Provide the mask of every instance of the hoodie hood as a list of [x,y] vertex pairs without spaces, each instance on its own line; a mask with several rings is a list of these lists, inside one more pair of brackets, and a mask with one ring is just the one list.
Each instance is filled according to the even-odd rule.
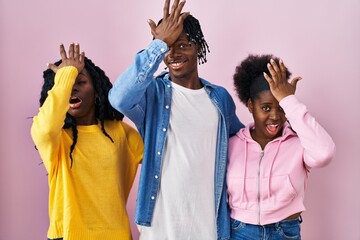
[[[245,128],[239,129],[241,130],[237,132],[236,136],[245,141],[250,142],[255,142],[257,141],[253,140],[251,135],[250,130],[254,128],[254,123],[249,123]],[[290,122],[285,122],[282,130],[282,134],[280,137],[276,138],[269,142],[281,141],[280,142],[291,136],[296,136],[296,132],[293,130],[292,129],[290,124],[288,123]]]

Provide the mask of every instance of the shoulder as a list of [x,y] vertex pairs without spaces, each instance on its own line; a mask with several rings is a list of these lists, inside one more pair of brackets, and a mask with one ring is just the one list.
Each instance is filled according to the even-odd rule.
[[208,81],[204,79],[200,78],[201,81],[205,88],[206,89],[211,92],[217,93],[227,97],[231,97],[231,96],[227,90],[227,89],[221,86],[211,83]]
[[117,121],[117,123],[124,131],[127,137],[140,137],[140,135],[136,129],[128,123],[127,123],[123,121]]
[[129,124],[125,122],[121,121],[109,121],[108,125],[112,125],[111,129],[120,134],[114,134],[117,135],[121,139],[126,142],[127,147],[134,157],[135,158],[139,161],[140,161],[143,151],[143,141],[141,136],[137,130]]

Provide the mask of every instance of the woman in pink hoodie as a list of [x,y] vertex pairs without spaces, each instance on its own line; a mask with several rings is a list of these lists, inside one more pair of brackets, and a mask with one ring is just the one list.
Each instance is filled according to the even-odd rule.
[[234,82],[240,101],[246,105],[253,116],[254,122],[242,129],[230,139],[229,148],[229,162],[227,171],[228,201],[231,209],[232,229],[232,239],[258,240],[263,239],[301,239],[300,234],[301,213],[305,210],[304,203],[304,193],[309,170],[314,167],[322,167],[328,164],[334,156],[335,150],[335,144],[330,136],[308,112],[306,106],[300,102],[294,95],[297,83],[302,77],[295,77],[289,82],[290,73],[285,66],[283,61],[271,55],[250,55],[237,67],[234,76]]

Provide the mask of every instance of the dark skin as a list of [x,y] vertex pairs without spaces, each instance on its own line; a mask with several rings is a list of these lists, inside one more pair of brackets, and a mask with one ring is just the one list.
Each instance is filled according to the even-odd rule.
[[[270,87],[270,91],[264,91],[259,94],[259,99],[249,99],[248,104],[248,109],[253,115],[255,123],[255,128],[251,132],[253,139],[259,143],[264,150],[266,144],[281,135],[281,129],[283,124],[286,120],[285,114],[279,104],[280,101],[287,96],[295,94],[297,82],[302,78],[298,76],[294,78],[289,82],[286,78],[286,69],[282,60],[279,61],[279,66],[272,58],[267,65],[267,67],[270,73],[271,77],[264,72],[264,76]],[[267,124],[274,125],[278,125],[280,129],[276,135],[269,134],[265,127]]]
[[[264,72],[263,74],[270,86],[270,91],[264,91],[260,93],[262,97],[260,97],[271,104],[265,107],[265,109],[268,110],[268,117],[274,122],[284,122],[286,119],[285,114],[279,104],[280,101],[287,96],[295,94],[297,82],[302,79],[300,76],[295,77],[289,82],[286,78],[286,71],[284,63],[281,59],[279,62],[279,66],[272,58],[267,65],[267,67],[271,75],[271,77]],[[280,133],[274,136],[269,137],[266,131],[260,132],[260,129],[255,128],[251,133],[253,139],[259,143],[264,150],[266,144],[281,135]],[[255,101],[249,99],[248,105],[250,112],[253,112],[254,110]],[[295,219],[299,218],[301,212],[290,215],[285,220]],[[256,120],[254,115],[255,124],[256,126]]]
[[203,88],[198,75],[197,62],[197,44],[192,43],[182,50],[179,46],[183,44],[188,44],[190,41],[183,29],[184,19],[191,13],[187,12],[181,13],[186,1],[175,0],[170,10],[170,0],[166,0],[163,10],[163,21],[157,26],[153,20],[148,20],[151,30],[151,32],[154,38],[164,41],[170,49],[165,55],[164,62],[169,69],[171,81],[186,88],[195,89]]
[[[76,79],[72,89],[71,96],[69,100],[69,108],[68,113],[74,117],[76,121],[77,125],[92,125],[97,124],[97,120],[95,114],[95,99],[97,94],[94,89],[91,77],[86,70],[84,61],[85,53],[80,51],[80,45],[72,43],[69,47],[68,56],[63,45],[60,45],[60,54],[62,62],[59,66],[57,66],[51,63],[47,66],[55,73],[62,67],[71,66],[75,67],[78,71],[78,75]],[[76,99],[75,104],[71,104],[70,99],[74,100]]]

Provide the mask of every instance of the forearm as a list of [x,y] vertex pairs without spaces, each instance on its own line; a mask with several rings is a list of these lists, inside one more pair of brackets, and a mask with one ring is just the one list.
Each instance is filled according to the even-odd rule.
[[330,162],[333,157],[335,153],[335,145],[331,137],[327,132],[315,119],[308,111],[305,105],[299,102],[294,95],[290,95],[282,100],[280,103],[281,107],[285,110],[286,116],[295,132],[296,132],[299,138],[304,149],[304,158],[305,164],[309,167],[321,167],[326,165]]
[[53,151],[57,148],[61,137],[61,132],[67,112],[69,108],[69,101],[72,88],[78,73],[75,67],[64,67],[57,71],[55,78],[54,85],[50,91],[48,91],[48,95],[44,103],[40,108],[38,114],[33,119],[33,123],[31,129],[31,135],[34,142],[37,147],[44,162],[50,159]]
[[[145,49],[136,54],[134,63],[130,66],[118,77],[109,93],[109,100],[112,106],[119,111],[127,115],[127,113],[136,107],[141,101],[147,88],[151,83],[153,81],[154,75],[164,57],[164,55],[167,50],[167,45],[163,41],[155,39],[151,43],[148,48]],[[137,106],[137,108],[144,110],[144,106]]]

